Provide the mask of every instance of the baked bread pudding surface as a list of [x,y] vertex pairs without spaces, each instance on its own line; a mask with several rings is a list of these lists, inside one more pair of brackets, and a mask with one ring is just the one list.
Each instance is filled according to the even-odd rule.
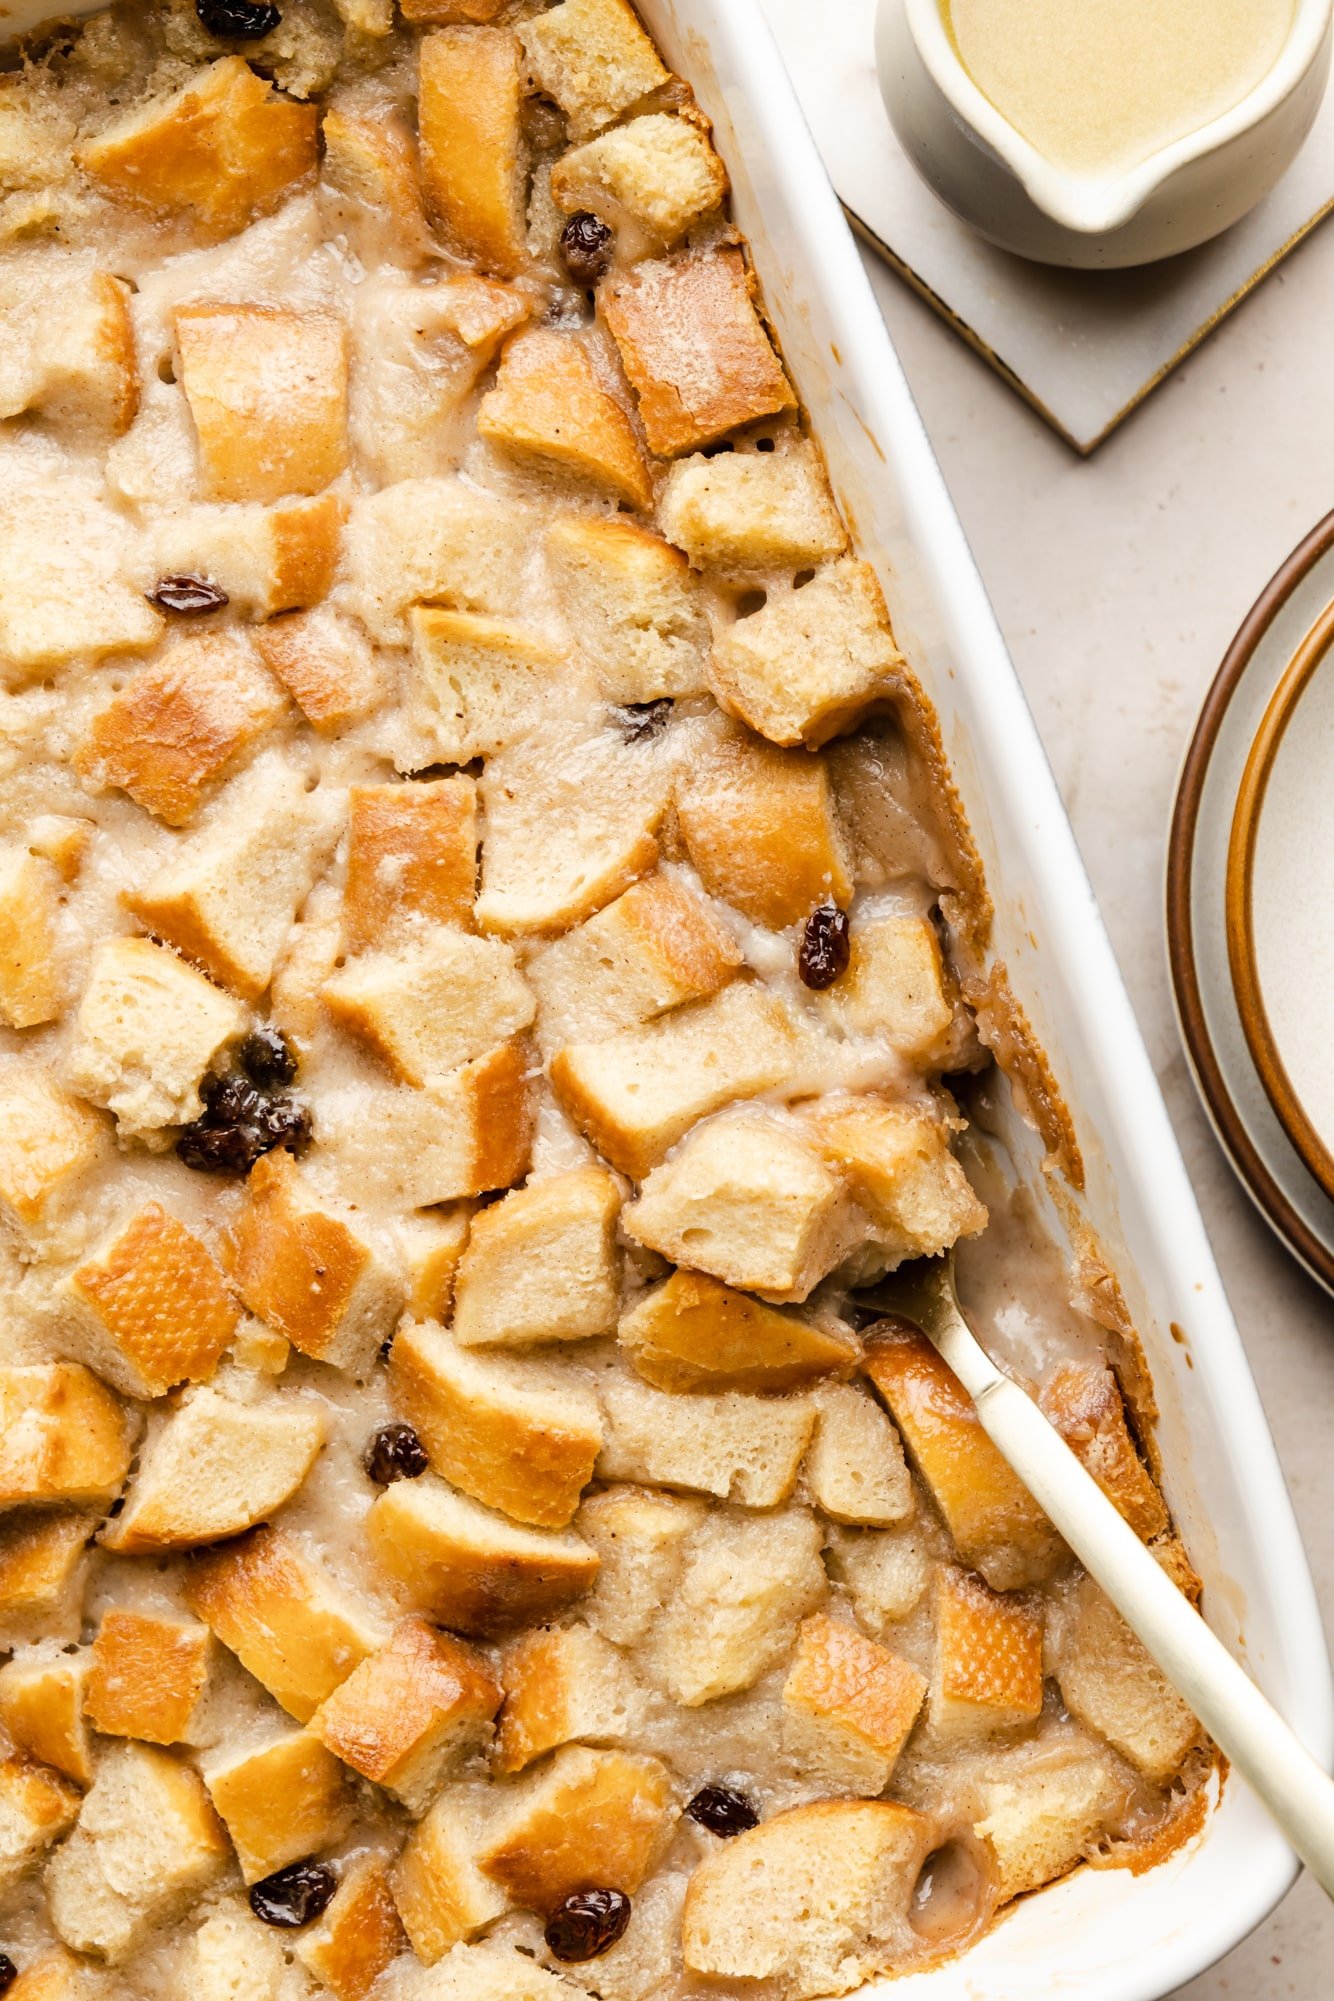
[[18,2000],[533,2001],[836,1995],[967,1946],[1007,1903],[1079,1864],[1143,1862],[1197,1825],[1210,1756],[1195,1723],[988,1442],[965,1395],[921,1334],[874,1303],[885,1274],[954,1245],[977,1321],[1185,1591],[1196,1584],[1145,1453],[1151,1400],[1113,1280],[1076,1284],[998,1137],[1007,1072],[1057,1158],[1078,1172],[1068,1121],[986,944],[987,898],[926,704],[841,516],[770,329],[706,121],[623,0],[174,0],[115,8],[31,42],[0,80],[0,1207],[7,1329],[0,1392],[0,1988]]

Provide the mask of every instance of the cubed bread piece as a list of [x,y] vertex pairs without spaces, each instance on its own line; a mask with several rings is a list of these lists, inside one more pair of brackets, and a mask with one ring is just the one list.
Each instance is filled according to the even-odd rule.
[[586,345],[575,335],[553,328],[537,328],[517,334],[504,349],[494,387],[483,397],[477,413],[478,435],[525,462],[583,483],[641,510],[652,503],[652,483],[635,430],[621,403],[602,382]]
[[256,503],[227,506],[194,505],[154,526],[153,553],[160,576],[199,575],[223,590],[234,610],[257,620],[315,605],[328,593],[337,567],[346,505],[341,496],[326,493],[315,498],[283,502],[269,507]]
[[104,1613],[93,1645],[84,1704],[87,1717],[102,1734],[166,1745],[193,1741],[209,1684],[214,1643],[207,1627],[195,1622],[112,1606]]
[[822,1011],[835,1023],[856,1034],[882,1037],[913,1062],[932,1069],[948,1064],[953,1057],[955,1008],[937,934],[930,920],[922,916],[894,915],[870,919],[851,928],[849,966],[821,998]]
[[0,1518],[0,1646],[8,1649],[46,1637],[62,1643],[78,1639],[81,1628],[82,1603],[87,1569],[87,1544],[97,1524],[96,1515],[42,1510],[12,1510]]
[[487,761],[480,788],[485,818],[482,884],[475,911],[481,928],[505,934],[563,931],[601,908],[654,866],[658,858],[657,834],[669,805],[673,780],[671,749],[660,739],[643,744],[627,743],[619,732],[554,719],[543,731],[508,745]]
[[232,1234],[232,1277],[246,1305],[265,1323],[281,1332],[300,1352],[361,1377],[369,1371],[381,1344],[392,1332],[403,1306],[403,1287],[397,1276],[341,1218],[324,1210],[310,1193],[291,1155],[279,1147],[259,1158],[247,1179],[245,1203]]
[[904,663],[893,638],[878,581],[868,564],[846,559],[821,569],[804,588],[773,597],[752,615],[715,631],[710,673],[711,687],[720,705],[774,743],[817,747],[851,728],[876,702],[886,702],[900,684]]
[[74,477],[33,472],[0,502],[0,676],[8,687],[19,688],[76,660],[91,660],[147,649],[160,637],[164,622],[136,581],[134,534],[119,514]]
[[39,1649],[10,1659],[0,1671],[0,1723],[13,1749],[20,1757],[50,1768],[82,1787],[90,1784],[93,1777],[92,1746],[83,1707],[89,1667],[86,1649],[68,1655],[51,1640]]
[[506,29],[477,25],[445,27],[422,38],[419,51],[418,112],[422,176],[428,208],[449,248],[462,258],[503,277],[516,274],[526,262],[520,48],[514,34]]
[[582,1623],[523,1635],[505,1651],[500,1665],[504,1696],[494,1760],[495,1768],[502,1773],[518,1772],[552,1749],[577,1740],[599,1744],[632,1743],[643,1720],[643,1694],[619,1649]]
[[123,1743],[108,1748],[100,1759],[94,1784],[85,1798],[75,1830],[47,1866],[45,1881],[52,1923],[60,1939],[71,1948],[118,1965],[143,1944],[151,1930],[179,1916],[225,1871],[229,1857],[228,1843],[197,1773],[168,1753],[146,1745]]
[[886,1629],[906,1618],[924,1598],[931,1578],[931,1563],[925,1538],[916,1527],[885,1531],[838,1528],[831,1530],[826,1554],[832,1576],[846,1587],[859,1623],[873,1635],[883,1635]]
[[400,1086],[370,1094],[358,1091],[341,1104],[328,1100],[322,1105],[321,1139],[354,1184],[363,1175],[401,1209],[421,1208],[480,1195],[510,1186],[527,1172],[532,1150],[533,1110],[528,1053],[523,1042],[513,1042],[465,1065],[429,1092]]
[[688,1539],[704,1520],[707,1504],[697,1499],[631,1486],[613,1486],[594,1495],[583,1504],[576,1518],[576,1528],[597,1553],[600,1564],[594,1589],[581,1606],[582,1614],[596,1630],[618,1645],[629,1646],[642,1640],[656,1616],[672,1597],[680,1572]]
[[783,1693],[783,1748],[798,1761],[801,1772],[841,1792],[873,1798],[884,1791],[923,1702],[927,1686],[925,1677],[911,1664],[861,1634],[855,1626],[818,1613],[803,1621]]
[[419,1323],[399,1330],[391,1352],[389,1373],[394,1402],[419,1433],[436,1471],[461,1491],[520,1522],[558,1529],[571,1521],[602,1442],[602,1426],[593,1392],[565,1372],[553,1373],[543,1366],[469,1353],[442,1329]]
[[240,1036],[247,1022],[244,1009],[170,950],[150,939],[126,936],[103,941],[95,949],[64,1064],[65,1079],[81,1096],[113,1113],[123,1134],[135,1135],[195,1120],[203,1110],[199,1084],[226,1046]]
[[912,1485],[899,1435],[879,1404],[865,1390],[848,1383],[824,1383],[813,1396],[817,1412],[815,1436],[806,1459],[805,1474],[811,1497],[827,1516],[842,1523],[859,1526],[892,1524],[910,1517],[915,1507]]
[[473,1938],[507,1909],[507,1894],[478,1868],[476,1858],[482,1821],[500,1796],[488,1785],[447,1787],[411,1832],[390,1878],[396,1908],[416,1955],[427,1967],[436,1965],[454,1945]]
[[[825,1376],[845,1374],[859,1361],[860,1347],[850,1329],[832,1322],[822,1325],[780,1311],[696,1271],[680,1270],[644,1297],[619,1321],[618,1338],[640,1377],[657,1388],[674,1392],[707,1389],[775,1392],[804,1387]],[[830,1407],[824,1395],[819,1400],[821,1411]]]
[[800,1621],[823,1603],[829,1587],[820,1555],[822,1534],[818,1521],[806,1509],[751,1516],[712,1512],[687,1547],[677,1587],[652,1625],[636,1657],[649,1676],[677,1702],[694,1708],[752,1685],[789,1653]]
[[565,152],[555,164],[551,177],[551,196],[562,213],[593,212],[615,227],[629,217],[658,249],[670,248],[703,216],[718,206],[728,190],[726,170],[711,145],[706,123],[697,116],[673,116],[656,113],[641,116]]
[[707,1272],[732,1286],[752,1290],[773,1301],[802,1301],[867,1233],[841,1181],[792,1128],[744,1112],[726,1113],[695,1128],[669,1159],[646,1175],[639,1199],[624,1212],[628,1234],[678,1264]]
[[[321,733],[335,733],[364,717],[384,699],[385,687],[381,669],[361,628],[327,608],[284,616],[261,627],[255,638],[266,665],[295,701],[307,720]],[[327,498],[304,504],[303,511],[322,509],[331,504]]]
[[0,1022],[19,1030],[59,1018],[63,1006],[64,983],[59,936],[61,878],[56,866],[25,844],[17,843],[0,848]]
[[348,788],[348,850],[343,902],[344,939],[350,952],[378,946],[423,927],[452,924],[470,927],[476,883],[477,826],[475,782],[460,774],[439,780],[391,785],[359,785]]
[[492,1738],[491,1724],[502,1701],[502,1689],[485,1657],[475,1649],[414,1617],[399,1623],[386,1645],[358,1665],[317,1710],[310,1723],[312,1733],[354,1771],[388,1790],[415,1815],[423,1814],[451,1772]]
[[[812,443],[793,440],[785,452],[738,452],[692,457],[671,468],[662,496],[659,515],[667,538],[686,553],[695,569],[744,572],[818,564],[841,553],[848,538],[833,500],[818,451]],[[620,135],[612,134],[598,144],[605,144]]]
[[130,1463],[133,1431],[129,1414],[119,1400],[91,1371],[75,1362],[0,1367],[0,1509],[26,1505],[106,1505],[118,1495]]
[[227,1826],[245,1882],[250,1883],[338,1842],[348,1829],[353,1811],[340,1761],[306,1729],[234,1751],[224,1749],[204,1763],[204,1778],[214,1806]]
[[254,218],[275,208],[285,191],[316,168],[318,112],[314,105],[297,103],[273,90],[240,56],[232,55],[211,63],[171,96],[154,99],[113,123],[81,147],[77,162],[113,198],[160,215],[190,216],[200,236],[216,241],[242,229]]
[[408,1944],[394,1904],[384,1861],[369,1855],[348,1868],[322,1918],[295,1941],[295,1951],[303,1966],[340,2001],[364,2001],[381,1975]]
[[52,1843],[69,1832],[79,1812],[80,1796],[76,1787],[56,1772],[17,1757],[0,1760],[0,1892],[8,1892]]
[[542,1341],[568,1341],[606,1335],[615,1327],[619,1304],[619,1275],[615,1241],[621,1194],[613,1175],[593,1165],[547,1176],[513,1191],[475,1216],[457,1278],[453,1332],[461,1346],[523,1346]]
[[52,1082],[44,1067],[18,1056],[0,1060],[0,1217],[26,1235],[52,1221],[76,1191],[84,1175],[103,1157],[109,1140],[106,1125],[92,1110]]
[[980,1573],[996,1591],[1017,1589],[1043,1581],[1060,1561],[1064,1547],[1049,1521],[983,1430],[971,1398],[926,1337],[905,1323],[882,1322],[870,1333],[864,1370],[886,1403],[912,1459],[943,1518],[962,1560]]
[[304,1723],[352,1670],[384,1641],[381,1629],[323,1575],[284,1532],[267,1528],[226,1549],[199,1558],[189,1573],[185,1596],[194,1611],[289,1714]]
[[243,1896],[234,1894],[218,1900],[190,1938],[176,1966],[180,1991],[194,2001],[299,2001],[304,1991],[304,1976],[294,1974],[282,1933],[256,1919]]
[[302,770],[262,757],[226,789],[189,841],[143,887],[124,892],[124,901],[146,926],[243,998],[256,999],[266,990],[296,913],[337,837],[329,794],[308,790]]
[[438,25],[459,24],[479,24],[491,21],[506,8],[507,0],[399,0],[399,10],[405,21]]
[[240,1312],[207,1245],[158,1203],[150,1203],[110,1235],[57,1289],[57,1307],[60,1345],[130,1397],[154,1398],[184,1382],[202,1381],[210,1377],[236,1332]]
[[602,1154],[625,1173],[640,1180],[696,1122],[729,1103],[774,1089],[790,1075],[799,1050],[798,1025],[780,1000],[761,985],[736,980],[713,997],[602,1041],[572,1044],[559,1051],[549,1067],[552,1083],[565,1108]]
[[781,750],[733,726],[713,735],[683,778],[677,801],[682,838],[706,889],[758,923],[777,930],[804,921],[818,904],[848,905],[854,892],[852,861],[825,759],[800,751]]
[[632,1896],[666,1848],[677,1813],[670,1770],[655,1758],[567,1745],[536,1773],[514,1785],[508,1802],[484,1834],[477,1858],[482,1872],[500,1884],[517,1904],[546,1914],[575,1891],[613,1885]]
[[[8,1991],[11,2001],[104,2001],[107,1993],[107,1975],[56,1945],[28,1962]],[[196,2001],[211,2001],[211,1997],[200,1994]]]
[[407,1588],[410,1599],[428,1617],[466,1634],[487,1637],[555,1616],[591,1588],[598,1568],[597,1554],[574,1533],[521,1526],[471,1500],[430,1475],[392,1485],[375,1501],[366,1522],[372,1549],[385,1569]]
[[564,620],[596,672],[600,692],[610,703],[631,704],[704,692],[706,685],[705,656],[709,641],[709,626],[685,558],[659,536],[627,519],[585,515],[559,516],[548,529],[545,549]]
[[1123,1768],[1119,1774],[1107,1753],[1088,1743],[1059,1747],[1011,1774],[982,1778],[979,1789],[983,1812],[974,1830],[987,1844],[996,1862],[998,1896],[1002,1902],[1036,1889],[1064,1875],[1096,1849],[1109,1819],[1125,1813],[1129,1792]]
[[181,382],[197,432],[202,486],[211,498],[224,501],[272,501],[289,494],[319,494],[347,464],[348,349],[346,323],[332,315],[250,304],[209,304],[180,307],[175,316]]
[[139,387],[128,287],[122,280],[98,268],[70,268],[68,250],[58,262],[24,258],[11,263],[0,283],[0,418],[7,419],[31,412],[75,440],[117,436],[128,428],[138,407]]
[[414,1319],[447,1322],[451,1316],[457,1272],[467,1242],[474,1209],[472,1203],[460,1203],[445,1209],[424,1211],[399,1219],[395,1231],[407,1287],[406,1310]]
[[830,1800],[790,1809],[718,1847],[694,1872],[687,1892],[682,1933],[684,1962],[692,1972],[721,1979],[767,1980],[786,2001],[845,1993],[898,1959],[914,1941],[909,1914],[919,1872],[934,1837],[931,1819],[895,1802]]
[[554,99],[567,114],[572,136],[579,139],[608,125],[633,104],[668,81],[669,74],[626,0],[568,0],[523,24],[520,32],[529,70],[541,90]]
[[405,707],[407,740],[412,743],[412,764],[461,763],[496,752],[515,736],[533,730],[563,701],[569,671],[560,652],[530,626],[421,605],[411,612],[412,656]]
[[962,1237],[976,1235],[986,1226],[987,1212],[950,1149],[950,1122],[925,1109],[876,1097],[817,1100],[803,1120],[805,1131],[826,1162],[842,1175],[853,1197],[871,1221],[883,1269],[889,1270],[905,1259],[937,1255]]
[[605,280],[599,288],[599,307],[616,342],[625,371],[638,397],[639,413],[650,450],[660,456],[676,456],[708,444],[735,427],[796,408],[796,396],[756,309],[754,283],[741,248],[732,246],[638,264]]
[[809,1396],[757,1397],[734,1392],[676,1395],[655,1390],[635,1378],[608,1378],[601,1390],[606,1430],[597,1472],[604,1479],[638,1481],[707,1493],[751,1507],[770,1508],[790,1495],[816,1418]]
[[77,881],[94,833],[93,820],[80,816],[52,813],[39,814],[27,823],[23,831],[28,851],[51,863],[64,883]]
[[200,1546],[233,1536],[274,1514],[301,1486],[325,1441],[327,1420],[317,1403],[275,1392],[254,1403],[240,1403],[208,1387],[191,1392],[145,1446],[123,1510],[102,1534],[103,1545],[130,1555]]
[[594,1041],[648,1020],[690,1000],[708,998],[732,977],[742,960],[735,938],[706,904],[673,874],[658,872],[641,880],[585,923],[556,939],[525,969],[539,1004],[538,1040],[549,1054],[567,1043]]
[[1125,1405],[1115,1377],[1105,1365],[1098,1363],[1068,1363],[1059,1368],[1042,1386],[1040,1406],[1068,1444],[1142,1540],[1151,1541],[1170,1527],[1165,1501],[1143,1461],[1129,1427]]
[[528,1954],[507,1944],[481,1942],[476,1944],[459,1943],[453,1947],[437,1971],[423,1977],[423,1985],[402,1994],[399,2001],[568,2001],[579,1992],[572,1983],[538,1966]]
[[456,477],[405,479],[353,502],[346,539],[349,577],[348,602],[377,642],[404,645],[408,636],[406,614],[410,606],[425,600],[498,616],[523,616],[528,607],[527,559],[534,530],[533,518],[525,505],[466,485]]
[[1178,1771],[1190,1750],[1201,1741],[1200,1727],[1193,1714],[1093,1579],[1082,1576],[1069,1592],[1057,1623],[1055,1671],[1067,1708],[1155,1784],[1164,1784]]
[[[428,242],[415,141],[404,120],[393,116],[385,106],[360,108],[346,102],[332,104],[324,111],[321,127],[323,146],[322,179],[327,186],[390,229],[400,253],[426,253]],[[386,14],[392,17],[392,0],[388,0]]]
[[1043,1708],[1043,1621],[1040,1603],[1018,1593],[998,1594],[968,1571],[945,1567],[937,1576],[935,1607],[936,1642],[928,1719],[932,1737],[947,1744],[987,1739],[1037,1720]]
[[176,827],[190,823],[210,790],[238,766],[255,743],[281,720],[288,707],[285,697],[244,639],[232,632],[223,631],[187,638],[128,682],[96,716],[75,754],[75,766],[88,790],[122,789],[147,811]]
[[440,926],[392,951],[368,952],[350,961],[322,987],[324,1003],[334,1021],[369,1047],[398,1081],[425,1087],[439,1084],[454,1070],[514,1037],[530,1024],[537,1009],[534,997],[519,969],[514,948],[499,939],[477,937],[453,926]]

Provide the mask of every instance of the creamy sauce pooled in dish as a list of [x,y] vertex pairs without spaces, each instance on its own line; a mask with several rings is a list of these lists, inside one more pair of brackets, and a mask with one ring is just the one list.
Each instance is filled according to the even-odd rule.
[[1293,0],[942,0],[942,13],[959,57],[974,81],[1006,119],[1053,164],[1074,173],[1096,175],[1124,172],[1156,151],[1204,126],[1240,102],[1269,72],[1282,49],[1293,20]]

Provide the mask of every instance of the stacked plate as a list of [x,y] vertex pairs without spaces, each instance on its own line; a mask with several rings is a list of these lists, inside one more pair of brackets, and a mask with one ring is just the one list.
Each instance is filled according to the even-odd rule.
[[1203,707],[1180,779],[1169,843],[1167,913],[1172,978],[1183,1037],[1206,1108],[1239,1176],[1271,1226],[1317,1280],[1334,1292],[1334,518],[1333,514],[1318,526],[1270,582],[1233,642]]

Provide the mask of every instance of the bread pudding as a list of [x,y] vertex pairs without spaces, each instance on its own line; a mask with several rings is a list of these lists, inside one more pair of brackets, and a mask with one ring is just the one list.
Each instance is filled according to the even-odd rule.
[[966,1948],[1011,1902],[1084,1864],[1143,1866],[1197,1826],[1211,1755],[1197,1725],[990,1443],[959,1383],[880,1291],[899,1266],[953,1247],[976,1321],[1183,1591],[1196,1584],[1156,1480],[1148,1385],[1110,1273],[1070,1263],[998,1138],[997,1104],[1012,1091],[1067,1177],[1080,1160],[1055,1084],[987,943],[988,896],[927,701],[894,638],[876,571],[855,548],[774,337],[707,121],[624,0],[127,0],[28,41],[0,77],[0,1209],[8,1332],[0,1386],[0,1989],[21,2001],[364,2001],[768,2001],[840,1994]]

